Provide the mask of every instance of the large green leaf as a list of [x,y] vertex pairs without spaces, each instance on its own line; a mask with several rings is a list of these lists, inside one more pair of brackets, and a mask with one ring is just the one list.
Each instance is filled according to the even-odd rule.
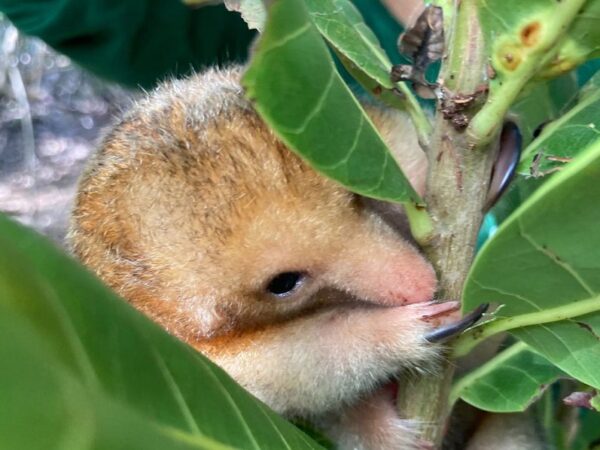
[[[528,57],[528,48],[534,48],[551,30],[546,29],[553,26],[553,19],[571,9],[571,5],[583,3],[579,0],[565,0],[559,3],[554,0],[478,0],[479,6],[481,26],[484,33],[488,54],[492,55],[492,63],[499,76],[492,84],[501,83],[503,76],[511,73],[517,65]],[[568,29],[563,32],[558,41],[558,52],[554,58],[547,62],[542,74],[549,76],[567,72],[586,60],[600,55],[600,0],[588,0],[573,21]]]
[[95,449],[127,450],[166,449],[234,449],[198,433],[183,432],[125,406],[97,390],[88,388],[55,358],[49,357],[54,350],[45,339],[24,317],[2,304],[0,308],[0,357],[2,362],[0,370],[0,447],[4,449],[25,450],[72,450]]
[[168,449],[214,448],[273,449],[322,448],[245,391],[220,369],[191,348],[169,335],[103,286],[97,279],[38,235],[0,216],[0,367],[0,441],[6,449]]
[[532,351],[524,343],[517,343],[502,352],[486,363],[457,381],[452,390],[451,396],[454,400],[459,398],[480,409],[495,412],[520,412],[526,410],[530,404],[536,400],[552,382],[564,374],[547,360],[537,353]]
[[327,47],[313,24],[302,0],[275,1],[271,6],[267,22],[250,66],[243,79],[247,94],[255,103],[256,109],[266,122],[274,129],[287,145],[308,161],[316,169],[358,193],[371,197],[401,202],[418,202],[418,197],[394,160],[386,146],[355,98],[337,73]]
[[600,275],[600,142],[596,142],[580,155],[562,171],[555,175],[542,186],[518,209],[505,221],[496,234],[480,251],[469,274],[464,293],[464,309],[469,310],[482,302],[494,302],[506,305],[497,313],[500,320],[481,326],[490,330],[508,329],[522,326],[526,327],[512,330],[514,334],[568,374],[594,387],[600,387],[600,312]]

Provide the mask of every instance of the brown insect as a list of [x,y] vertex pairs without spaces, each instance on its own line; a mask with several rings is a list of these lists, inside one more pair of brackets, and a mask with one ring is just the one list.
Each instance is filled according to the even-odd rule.
[[[560,170],[563,168],[565,163],[571,162],[572,158],[570,157],[564,157],[552,155],[544,155],[544,151],[542,150],[535,154],[533,158],[532,163],[530,167],[530,176],[536,178],[544,177]],[[563,164],[563,165],[555,166],[545,170],[540,170],[540,167],[544,159],[551,162],[555,162]]]
[[423,11],[413,26],[399,36],[398,43],[399,51],[413,60],[413,65],[400,64],[392,67],[391,76],[392,81],[411,81],[418,94],[424,98],[435,98],[435,92],[436,84],[428,82],[425,78],[425,71],[430,64],[438,60],[443,56],[444,46],[443,13],[440,7],[429,5]]

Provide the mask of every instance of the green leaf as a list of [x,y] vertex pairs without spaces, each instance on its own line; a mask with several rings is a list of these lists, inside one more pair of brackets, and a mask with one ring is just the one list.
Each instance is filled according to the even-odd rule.
[[469,339],[476,340],[493,332],[509,330],[568,374],[596,388],[600,387],[600,312],[600,235],[598,228],[600,221],[600,181],[600,142],[596,142],[560,172],[551,178],[502,224],[495,236],[482,248],[473,265],[465,286],[463,301],[464,309],[469,310],[483,302],[493,302],[506,305],[497,313],[499,318],[460,338],[457,347]]
[[[344,66],[361,85],[368,92],[388,105],[400,109],[406,110],[410,115],[417,130],[421,142],[427,142],[431,131],[431,126],[416,98],[405,82],[393,84],[390,79],[390,75],[392,64],[379,42],[377,37],[364,21],[358,9],[348,0],[306,0],[306,5],[312,20],[318,30],[334,50]],[[401,96],[391,90],[395,87],[401,92]]]
[[390,89],[394,86],[390,80],[391,62],[379,43],[377,38],[370,28],[365,24],[359,12],[349,0],[306,0],[306,5],[313,22],[321,33],[338,54],[343,55],[346,59],[347,67],[359,70],[384,88]]
[[245,391],[220,369],[190,347],[169,335],[114,294],[93,276],[41,237],[0,215],[0,405],[0,432],[3,447],[14,449],[151,449],[294,448],[312,449],[322,448]]
[[371,197],[401,202],[418,202],[419,198],[401,171],[375,128],[336,71],[328,50],[315,27],[302,0],[290,0],[285,2],[275,2],[271,5],[267,22],[251,64],[243,79],[248,97],[254,101],[256,109],[269,126],[278,134],[287,145],[323,174],[336,180],[355,192]]
[[[560,5],[554,0],[478,0],[481,24],[488,53],[492,58],[492,63],[499,77],[493,81],[493,85],[500,82],[505,75],[509,76],[516,66],[527,58],[529,49],[544,41],[547,34],[553,31],[548,29],[553,27],[556,16],[562,14],[562,8],[570,8],[569,3],[576,4],[583,3],[577,0],[565,0]],[[547,62],[539,75],[546,76],[555,76],[569,71],[586,60],[600,55],[600,0],[587,0],[567,30],[562,33],[557,45],[556,55],[548,54],[553,57]]]
[[[356,6],[350,0],[305,0],[305,4],[312,21],[322,35],[341,58],[350,72],[364,81],[368,80],[369,90],[379,86],[390,89],[394,86],[389,77],[392,65],[387,55],[381,46],[375,34],[366,24]],[[266,9],[262,0],[225,0],[225,5],[229,10],[238,11],[249,27],[263,30],[267,15]]]
[[505,350],[483,365],[456,381],[451,393],[451,397],[454,401],[458,398],[482,410],[504,413],[525,411],[539,397],[550,384],[564,374],[547,360],[522,343],[518,343]]
[[[306,0],[305,4],[311,19],[321,34],[344,61],[344,65],[355,75],[359,75],[361,79],[368,78],[370,89],[379,86],[390,89],[394,86],[390,79],[391,63],[373,31],[366,25],[359,11],[353,3],[348,0]],[[251,28],[263,29],[267,15],[264,3],[260,0],[225,0],[225,4],[228,9],[240,12],[243,18]]]
[[5,345],[0,345],[0,357],[3,362],[0,372],[0,432],[2,448],[34,450],[68,450],[97,449],[125,450],[168,449],[176,450],[207,449],[233,449],[203,435],[184,432],[124,406],[97,390],[88,388],[57,360],[47,356],[54,350],[25,318],[2,304],[0,308],[0,338]]
[[584,6],[569,29],[567,36],[561,44],[558,55],[548,68],[547,76],[551,76],[568,71],[581,64],[585,61],[600,56],[600,1],[596,0],[587,0]]
[[600,137],[600,73],[597,73],[582,89],[579,102],[561,117],[548,125],[539,137],[535,140],[524,150],[518,170],[523,175],[529,176],[534,157],[539,154],[540,160],[538,170],[543,172],[555,168],[560,167],[565,164],[556,161],[548,160],[547,157],[564,157],[571,158],[575,156],[583,149]]

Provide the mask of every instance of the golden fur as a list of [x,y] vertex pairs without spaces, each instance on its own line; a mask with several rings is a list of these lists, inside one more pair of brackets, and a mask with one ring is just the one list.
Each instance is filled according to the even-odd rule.
[[[323,417],[340,443],[357,448],[409,448],[414,441],[407,424],[394,415],[391,400],[385,413],[389,429],[379,437],[360,436],[374,427],[347,418],[359,417],[364,404],[373,405],[379,394],[369,395],[404,368],[434,360],[440,349],[424,341],[423,335],[441,319],[428,317],[446,313],[430,303],[436,287],[435,274],[426,260],[351,193],[317,173],[285,147],[265,125],[244,98],[239,83],[239,68],[207,73],[165,85],[135,106],[105,139],[81,181],[69,236],[74,254],[131,303],[176,336],[189,343],[226,369],[235,379],[275,409],[290,416]],[[395,113],[372,110],[371,115],[418,187],[423,188],[425,158],[416,146],[414,134]],[[279,273],[295,271],[306,274],[303,284],[287,297],[277,297],[265,290],[270,280]]]

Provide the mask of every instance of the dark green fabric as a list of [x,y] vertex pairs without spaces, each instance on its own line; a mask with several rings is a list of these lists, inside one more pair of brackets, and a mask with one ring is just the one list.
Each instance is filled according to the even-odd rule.
[[[245,61],[255,32],[249,30],[239,14],[229,12],[221,5],[192,8],[186,6],[179,0],[0,0],[0,9],[22,32],[39,37],[60,52],[65,54],[82,66],[103,77],[131,86],[151,87],[167,76],[181,76],[210,65]],[[393,62],[400,62],[400,57],[396,48],[396,41],[401,29],[378,0],[353,0],[365,19],[378,36]]]
[[249,30],[238,14],[228,12],[222,5],[208,6],[193,9],[186,6],[179,0],[0,0],[0,9],[22,32],[39,37],[60,52],[65,54],[84,67],[101,76],[132,86],[150,87],[167,76],[180,76],[208,65],[220,64],[225,62],[246,60],[249,45],[255,33]]

